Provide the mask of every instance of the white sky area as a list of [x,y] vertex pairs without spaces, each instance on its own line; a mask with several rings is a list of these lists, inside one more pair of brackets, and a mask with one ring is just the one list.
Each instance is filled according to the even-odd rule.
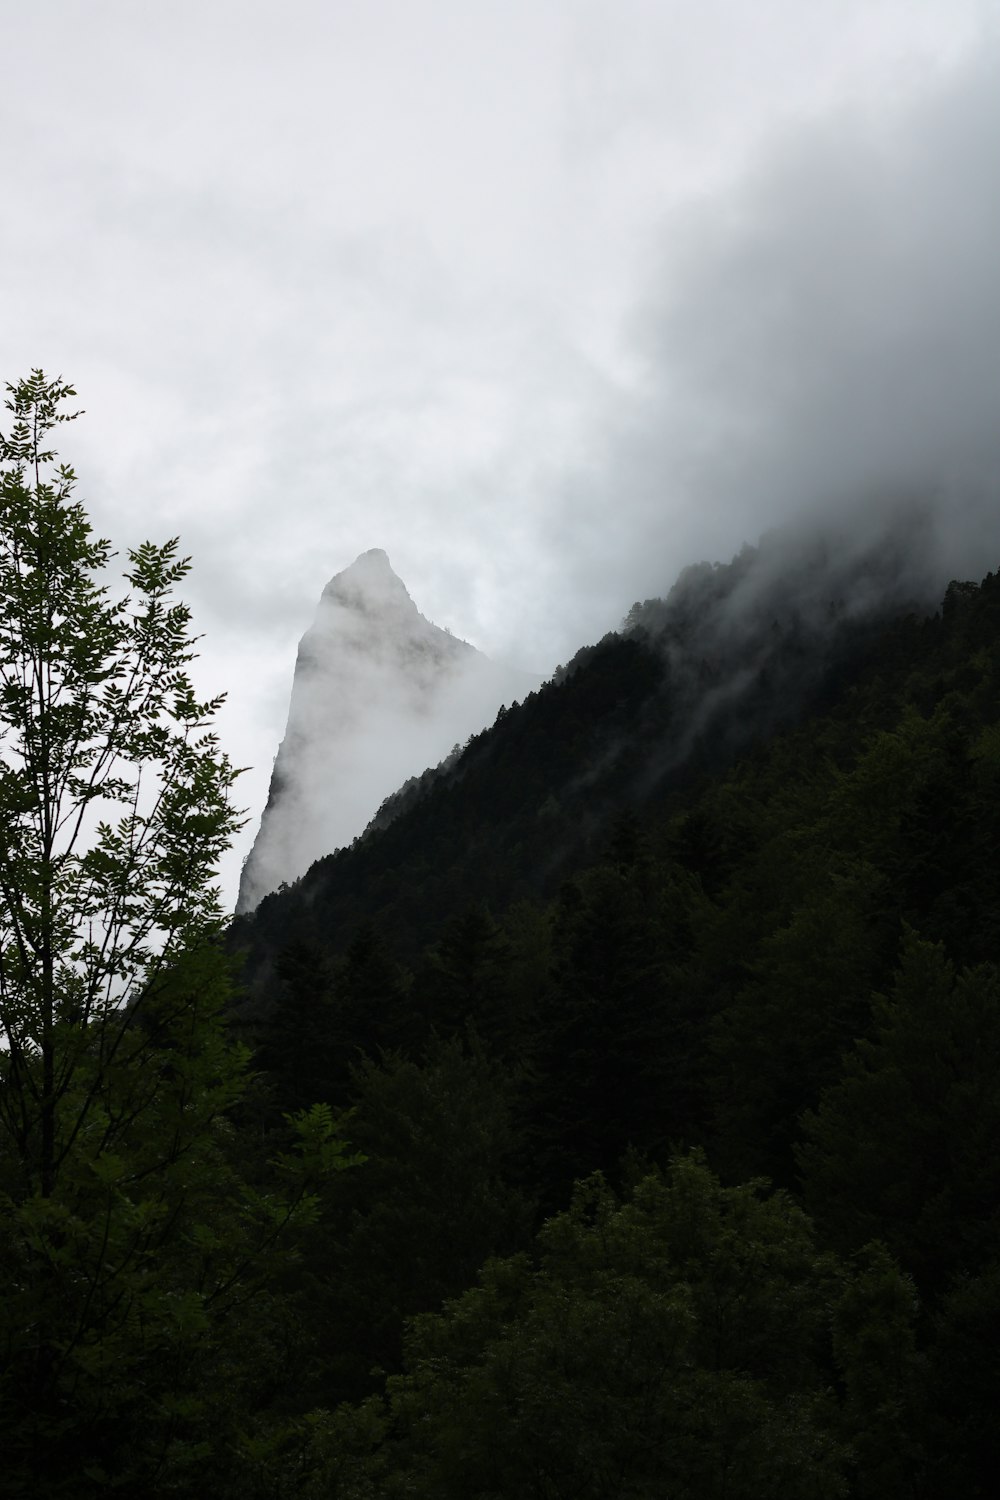
[[[1000,65],[1000,0],[284,0],[173,0],[0,0],[5,85],[0,96],[2,366],[9,381],[38,366],[74,381],[87,412],[62,443],[97,528],[122,547],[179,533],[195,564],[187,592],[203,641],[198,683],[230,694],[219,726],[256,826],[287,708],[296,648],[327,580],[367,548],[384,547],[423,614],[494,656],[543,674],[618,623],[634,599],[665,592],[683,564],[728,556],[777,521],[917,487],[942,499],[942,538],[975,573],[1000,562]],[[224,875],[230,900],[251,826]]]

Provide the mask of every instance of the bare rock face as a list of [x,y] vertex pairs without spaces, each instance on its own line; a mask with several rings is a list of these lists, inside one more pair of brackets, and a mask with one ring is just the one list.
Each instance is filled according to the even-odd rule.
[[277,755],[261,826],[242,873],[236,912],[249,912],[271,891],[302,876],[314,861],[352,842],[363,830],[384,799],[410,777],[440,762],[455,746],[493,721],[500,706],[521,698],[538,685],[538,679],[490,661],[475,648],[429,622],[417,608],[384,551],[373,548],[332,579],[323,591],[314,621],[299,645],[286,730]]

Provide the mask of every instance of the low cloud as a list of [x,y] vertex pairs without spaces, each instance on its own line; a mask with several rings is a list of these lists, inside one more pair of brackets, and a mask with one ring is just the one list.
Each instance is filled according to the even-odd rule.
[[931,513],[933,525],[921,531],[928,577],[978,576],[1000,560],[1000,194],[996,190],[1000,111],[1000,47],[992,46],[891,118],[838,114],[776,141],[738,189],[671,216],[663,231],[656,283],[629,320],[631,347],[642,369],[640,393],[625,397],[607,427],[601,469],[568,485],[549,534],[601,538],[569,553],[571,598],[607,604],[664,592],[681,566],[702,557],[725,558],[775,525],[821,522],[856,540],[884,525],[886,510],[914,500]]

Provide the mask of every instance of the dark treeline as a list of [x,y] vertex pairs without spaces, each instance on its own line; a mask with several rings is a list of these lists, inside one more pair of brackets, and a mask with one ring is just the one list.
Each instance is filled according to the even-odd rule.
[[[992,1494],[997,1470],[1000,1130],[1000,577],[951,586],[935,616],[898,609],[889,620],[827,609],[825,625],[800,609],[727,637],[698,601],[733,589],[711,569],[665,605],[636,607],[625,635],[607,639],[470,744],[449,770],[410,791],[400,814],[233,928],[251,983],[237,1023],[257,1046],[258,1087],[239,1124],[264,1155],[281,1150],[285,1114],[319,1101],[365,1164],[328,1180],[317,1217],[276,1294],[287,1360],[255,1449],[262,1494],[515,1497],[948,1497]],[[676,648],[683,632],[709,644],[701,658]]]

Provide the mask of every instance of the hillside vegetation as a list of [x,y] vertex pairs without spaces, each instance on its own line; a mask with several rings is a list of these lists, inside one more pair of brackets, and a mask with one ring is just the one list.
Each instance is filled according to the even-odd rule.
[[466,1496],[973,1496],[992,1492],[996,1453],[1000,1081],[1000,576],[950,586],[939,610],[864,610],[805,591],[778,616],[764,596],[724,634],[747,558],[690,578],[663,604],[636,606],[623,632],[588,650],[440,771],[410,788],[395,815],[234,928],[252,984],[239,1024],[256,1040],[262,1075],[253,1128],[280,1139],[284,1111],[324,1100],[366,1165],[332,1179],[289,1296],[300,1317],[300,1360],[279,1469],[309,1494]]

